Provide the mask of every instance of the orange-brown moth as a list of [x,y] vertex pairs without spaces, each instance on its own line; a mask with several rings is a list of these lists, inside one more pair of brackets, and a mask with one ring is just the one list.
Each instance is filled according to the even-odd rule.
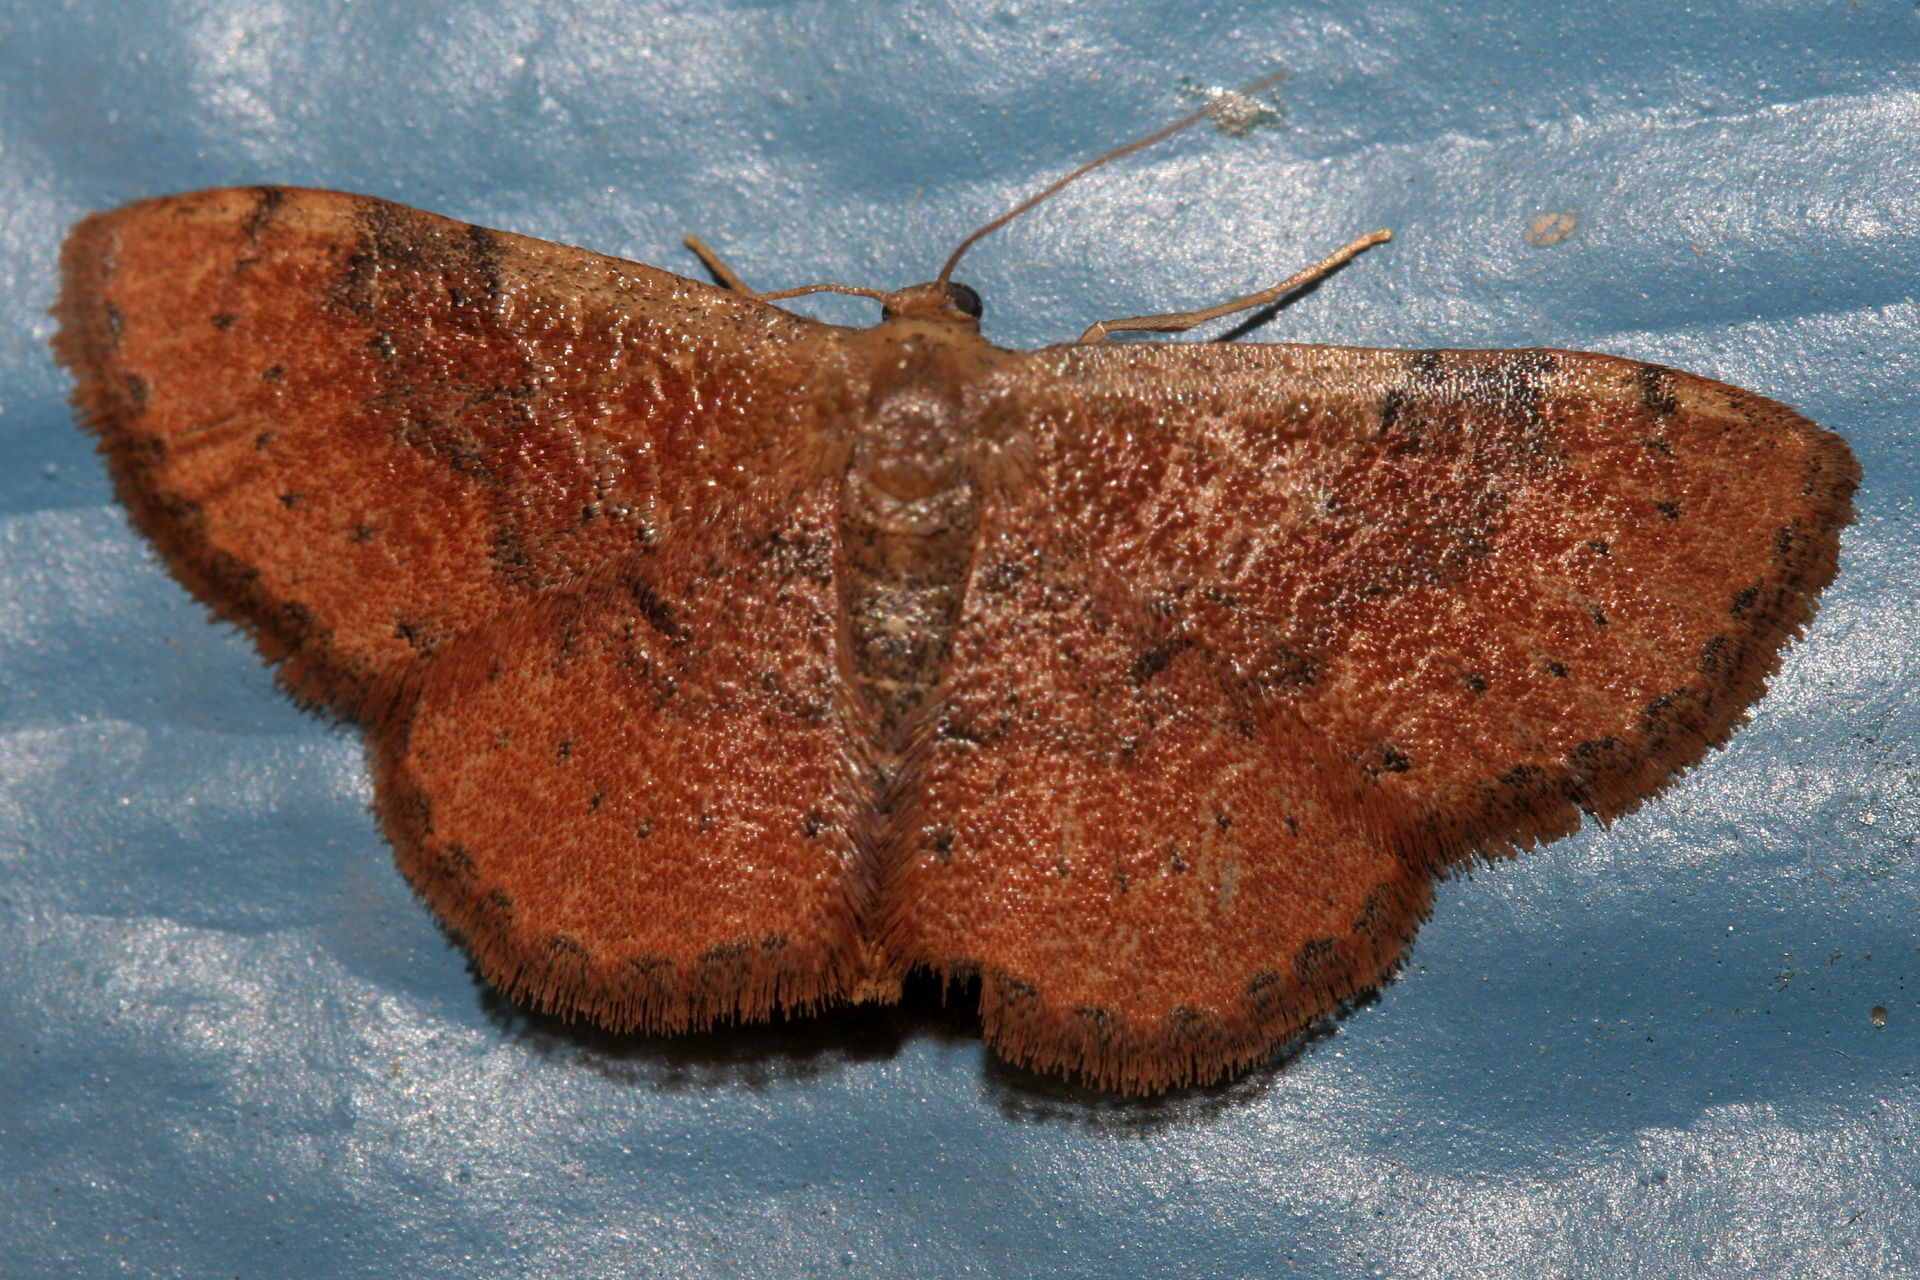
[[895,996],[910,971],[977,980],[986,1040],[1010,1060],[1127,1091],[1154,1091],[1242,1070],[1396,968],[1444,871],[1624,814],[1728,738],[1831,580],[1859,469],[1844,442],[1779,403],[1705,378],[1620,358],[1555,350],[1400,352],[1307,345],[1097,343],[1108,328],[1168,328],[1277,297],[1381,237],[1369,237],[1280,288],[1201,314],[1095,325],[1083,343],[1013,352],[980,337],[978,297],[948,280],[965,242],[935,282],[885,294],[880,324],[855,330],[803,318],[750,291],[696,241],[724,287],[351,194],[259,187],[153,199],[84,220],[66,242],[56,348],[133,519],[192,593],[250,632],[293,695],[367,727],[378,813],[406,874],[498,988],[520,1001],[619,1030],[669,1032]]

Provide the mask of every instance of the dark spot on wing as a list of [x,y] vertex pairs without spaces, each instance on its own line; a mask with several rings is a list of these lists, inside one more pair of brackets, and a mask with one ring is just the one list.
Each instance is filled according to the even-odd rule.
[[424,652],[432,649],[442,638],[431,619],[401,616],[395,619],[394,634],[413,649]]
[[1132,670],[1132,680],[1137,685],[1144,685],[1167,667],[1175,656],[1191,644],[1183,639],[1174,639],[1154,646],[1142,652],[1137,659]]
[[1517,414],[1533,425],[1539,422],[1547,381],[1559,368],[1559,360],[1549,352],[1516,350],[1491,363],[1470,365],[1476,376],[1466,382],[1489,401]]
[[1009,592],[1017,588],[1027,575],[1028,570],[1025,563],[1015,558],[1001,561],[987,568],[980,576],[980,590],[997,595]]
[[1038,990],[1032,983],[1004,972],[996,970],[992,975],[992,982],[988,984],[983,983],[983,992],[990,988],[994,1005],[999,1009],[1006,1010],[1032,1006],[1038,1003]]
[[943,864],[950,862],[955,841],[955,833],[951,826],[943,823],[925,830],[924,834],[927,838],[927,845]]
[[592,968],[591,956],[587,947],[574,938],[559,934],[550,934],[542,940],[545,949],[549,984],[577,988],[585,985]]
[[470,851],[459,841],[448,841],[442,849],[440,860],[443,874],[463,885],[471,885],[477,875],[477,869]]
[[1404,408],[1408,398],[1407,391],[1401,388],[1393,388],[1386,392],[1380,403],[1378,432],[1383,435],[1390,433],[1394,428]]
[[1243,997],[1244,1001],[1256,1011],[1264,1010],[1283,994],[1282,979],[1276,971],[1264,970],[1256,974],[1250,982]]
[[644,999],[664,1000],[674,993],[674,963],[669,959],[655,955],[643,955],[627,961],[621,968],[621,982],[624,987]]
[[718,944],[708,949],[701,957],[704,964],[712,968],[721,968],[734,967],[747,958],[752,950],[752,945],[746,941],[735,941],[730,943]]
[[1392,896],[1391,885],[1383,884],[1374,888],[1362,903],[1353,926],[1353,932],[1379,937],[1378,929]]
[[283,189],[271,186],[256,187],[256,205],[241,223],[242,230],[249,240],[257,241],[260,235],[287,200],[287,192]]
[[1445,353],[1438,350],[1423,350],[1412,353],[1409,362],[1410,380],[1414,389],[1421,393],[1433,393],[1441,384],[1441,374],[1445,361]]
[[1613,753],[1620,745],[1619,740],[1611,735],[1603,738],[1586,740],[1577,745],[1571,754],[1573,759],[1585,766],[1590,766],[1599,761],[1601,757]]
[[1719,673],[1726,664],[1726,657],[1731,639],[1724,633],[1719,633],[1707,640],[1702,646],[1697,661],[1697,668],[1702,674],[1711,675]]
[[1672,390],[1673,379],[1672,370],[1656,365],[1645,365],[1640,368],[1637,375],[1643,404],[1649,412],[1658,417],[1664,417],[1675,413],[1678,406]]
[[643,584],[635,584],[632,591],[635,602],[642,614],[657,633],[674,644],[684,644],[687,638],[670,608],[648,587]]
[[1312,661],[1308,656],[1285,644],[1276,644],[1265,652],[1255,671],[1255,679],[1262,688],[1267,690],[1308,688],[1316,682],[1316,673]]
[[1333,966],[1338,948],[1338,939],[1329,937],[1310,941],[1303,945],[1294,958],[1293,965],[1296,974],[1302,982],[1312,982],[1321,972]]
[[1106,1010],[1093,1006],[1079,1006],[1074,1011],[1074,1017],[1079,1024],[1081,1033],[1099,1045],[1105,1046],[1113,1043],[1116,1032],[1116,1019]]
[[503,889],[495,888],[474,904],[474,911],[480,932],[504,936],[511,930],[515,908],[511,895]]

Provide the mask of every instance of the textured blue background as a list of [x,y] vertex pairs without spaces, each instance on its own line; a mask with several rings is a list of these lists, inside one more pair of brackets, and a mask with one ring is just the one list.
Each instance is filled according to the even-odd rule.
[[[9,1276],[1016,1275],[1851,1277],[1920,1269],[1920,802],[1915,425],[1920,413],[1920,14],[1909,0],[1731,4],[1135,3],[417,3],[4,0],[0,22],[0,1271]],[[1228,1088],[1128,1105],[1007,1070],[986,1055],[967,1016],[931,1006],[671,1042],[607,1042],[528,1019],[488,998],[396,874],[371,822],[358,736],[293,711],[241,639],[212,626],[124,525],[46,351],[58,240],[85,210],[190,188],[266,181],[344,188],[694,273],[678,237],[699,231],[762,288],[829,278],[892,287],[928,277],[962,233],[1079,160],[1190,109],[1185,90],[1248,79],[1280,61],[1282,123],[1236,138],[1206,127],[1108,172],[981,246],[962,275],[987,295],[989,336],[1013,346],[1068,339],[1092,318],[1204,304],[1263,285],[1357,233],[1386,224],[1398,237],[1250,336],[1391,346],[1548,344],[1665,361],[1789,401],[1850,438],[1867,471],[1837,586],[1747,731],[1672,792],[1625,821],[1447,884],[1402,979],[1298,1051]],[[1534,215],[1569,210],[1579,229],[1549,249],[1522,236]],[[870,303],[797,304],[853,321]]]

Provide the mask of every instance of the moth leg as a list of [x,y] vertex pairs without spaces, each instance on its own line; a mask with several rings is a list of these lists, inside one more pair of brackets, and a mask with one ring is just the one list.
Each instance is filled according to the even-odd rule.
[[747,286],[717,253],[696,236],[690,234],[684,237],[684,244],[700,258],[717,280],[731,290],[750,298],[759,296],[758,292]]
[[1212,319],[1265,306],[1324,278],[1367,249],[1391,239],[1391,231],[1383,229],[1358,238],[1321,261],[1268,289],[1200,311],[1125,318],[1095,323],[1076,341],[1080,345],[1099,344],[1112,332],[1129,330],[1163,332],[1182,332]]

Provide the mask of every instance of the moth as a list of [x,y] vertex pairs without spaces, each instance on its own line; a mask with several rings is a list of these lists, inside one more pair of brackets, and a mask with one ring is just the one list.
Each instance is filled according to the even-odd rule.
[[[65,243],[56,350],[134,523],[190,592],[249,633],[293,697],[365,727],[378,816],[409,881],[509,998],[619,1031],[666,1033],[894,998],[914,970],[977,987],[986,1041],[1013,1062],[1134,1093],[1239,1073],[1397,969],[1445,871],[1623,815],[1729,737],[1832,580],[1859,470],[1845,443],[1781,404],[1707,378],[1613,356],[1554,350],[1390,351],[1325,346],[1101,341],[1115,329],[1172,330],[1284,296],[1385,237],[1366,237],[1277,288],[1205,312],[1104,322],[1074,343],[1014,352],[982,339],[980,298],[951,275],[971,236],[933,282],[892,291],[826,286],[881,302],[874,327],[826,325],[774,305],[807,289],[758,295],[696,240],[719,285],[346,193],[259,187],[151,199],[83,220]],[[1206,111],[1076,170],[1007,218],[1090,170],[1204,117]]]

